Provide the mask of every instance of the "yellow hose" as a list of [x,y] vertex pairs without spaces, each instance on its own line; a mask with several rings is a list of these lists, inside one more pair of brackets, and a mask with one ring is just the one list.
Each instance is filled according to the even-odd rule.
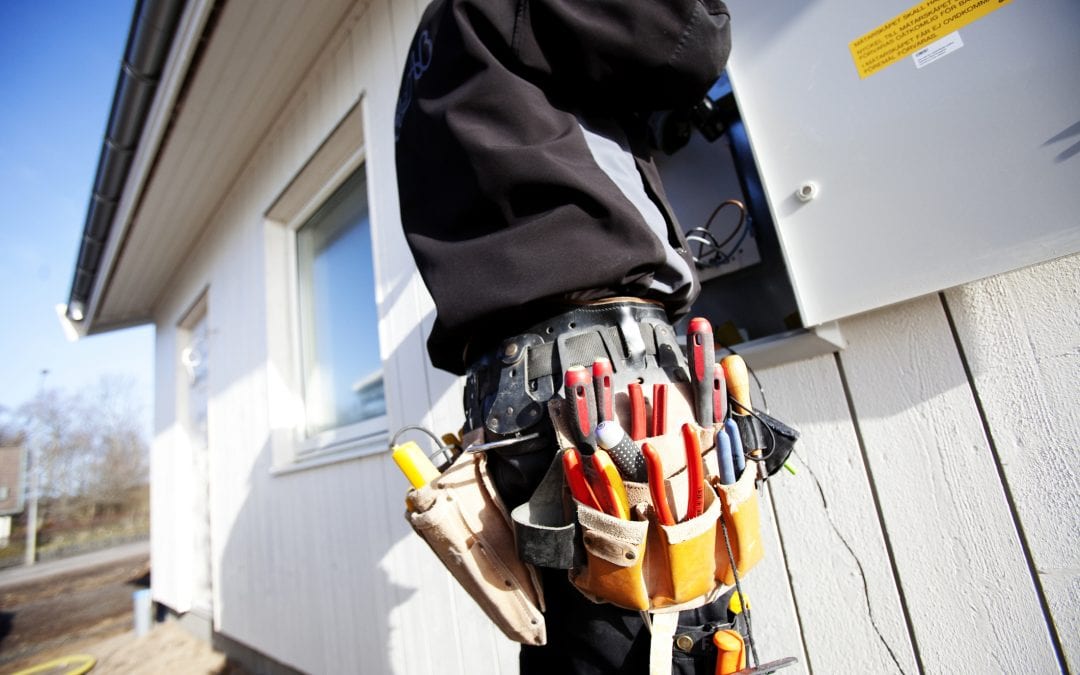
[[96,657],[84,654],[78,654],[62,657],[15,673],[12,675],[32,675],[56,670],[65,667],[70,669],[63,671],[63,675],[82,675],[93,669],[96,664]]

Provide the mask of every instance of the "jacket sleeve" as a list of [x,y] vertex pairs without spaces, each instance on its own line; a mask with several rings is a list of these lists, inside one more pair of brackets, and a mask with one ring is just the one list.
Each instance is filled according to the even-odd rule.
[[521,63],[535,77],[551,77],[552,87],[563,89],[566,96],[584,102],[594,111],[612,110],[642,112],[681,108],[697,104],[722,71],[731,48],[728,8],[719,0],[517,0],[517,20],[513,36],[514,48]]

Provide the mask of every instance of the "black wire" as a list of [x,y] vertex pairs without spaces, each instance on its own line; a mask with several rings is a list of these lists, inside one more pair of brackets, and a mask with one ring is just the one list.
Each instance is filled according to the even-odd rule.
[[730,205],[735,206],[739,209],[740,215],[736,226],[728,236],[715,247],[721,248],[735,237],[742,228],[746,220],[746,207],[741,201],[730,199],[722,202],[718,205],[706,222],[705,229],[708,230],[715,216],[726,206]]
[[752,620],[748,601],[741,588],[741,580],[734,557],[730,542],[726,519],[720,517],[720,523],[724,536],[725,545],[731,567],[736,589],[742,611],[746,614],[747,636],[747,640],[750,645],[753,662],[755,668],[761,663],[756,648],[756,644],[753,633]]
[[[713,211],[703,227],[696,227],[686,233],[688,237],[692,233],[705,234],[709,241],[699,241],[698,251],[694,259],[697,264],[704,266],[711,266],[716,259],[723,253],[722,248],[737,236],[747,224],[747,210],[743,203],[734,199],[728,199],[721,202]],[[709,229],[713,221],[722,209],[727,206],[735,206],[739,211],[739,218],[736,225],[723,241],[717,242],[716,238]],[[705,252],[706,243],[712,250],[711,254],[706,259]],[[726,262],[733,253],[725,255],[719,264]]]

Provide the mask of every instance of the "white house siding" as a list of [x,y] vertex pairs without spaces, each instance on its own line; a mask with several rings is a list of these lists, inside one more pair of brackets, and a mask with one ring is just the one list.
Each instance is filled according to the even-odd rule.
[[[769,556],[747,581],[762,659],[799,655],[803,672],[1056,672],[1059,644],[1073,669],[1080,653],[1077,472],[1073,460],[1080,436],[1075,383],[1078,379],[1080,262],[1074,257],[842,321],[849,347],[844,352],[760,372],[772,412],[802,430],[796,476],[780,475],[768,489],[763,512]],[[280,376],[268,333],[281,327],[267,303],[280,293],[266,211],[356,102],[362,100],[380,323],[390,429],[415,422],[448,431],[460,424],[460,384],[427,366],[424,341],[433,319],[431,302],[416,273],[398,226],[392,127],[398,76],[422,4],[411,0],[358,3],[214,212],[202,238],[157,308],[157,409],[153,467],[155,598],[182,611],[189,605],[191,524],[182,507],[191,467],[178,416],[177,322],[205,289],[211,345],[209,423],[215,629],[295,668],[314,673],[515,673],[517,647],[498,635],[407,527],[402,516],[405,483],[385,452],[293,472],[274,472],[273,438],[289,426],[271,405]]]
[[153,459],[155,475],[155,597],[178,610],[187,609],[187,523],[181,500],[191,476],[177,408],[177,322],[205,289],[212,356],[209,371],[210,475],[215,629],[290,666],[312,673],[516,672],[516,646],[500,637],[408,528],[403,518],[405,481],[385,452],[294,472],[272,474],[271,436],[283,423],[268,413],[269,391],[278,374],[269,358],[267,292],[279,279],[267,279],[267,209],[357,101],[362,101],[382,347],[391,430],[407,423],[424,423],[444,432],[461,424],[460,386],[452,377],[427,369],[424,340],[432,319],[431,304],[415,272],[398,225],[392,125],[400,66],[420,10],[417,3],[380,0],[357,5],[229,190],[156,310],[158,411]]
[[[780,475],[769,488],[779,532],[788,575],[754,573],[748,584],[760,632],[769,631],[762,659],[807,653],[806,665],[815,672],[924,672],[1049,673],[1075,669],[1080,648],[1080,558],[1076,534],[1080,529],[1080,493],[1075,460],[1080,443],[1076,382],[1080,376],[1080,257],[1073,256],[842,321],[848,348],[840,353],[761,372],[770,409],[802,430],[795,477]],[[800,630],[790,633],[788,613],[771,602],[766,612],[761,597],[790,583]]]

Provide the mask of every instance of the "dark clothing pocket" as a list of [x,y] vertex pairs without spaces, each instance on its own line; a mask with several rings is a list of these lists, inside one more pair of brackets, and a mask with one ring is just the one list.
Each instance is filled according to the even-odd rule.
[[[543,580],[547,610],[548,643],[541,647],[522,645],[519,659],[521,675],[648,675],[649,669],[650,633],[640,613],[621,609],[609,604],[596,604],[584,597],[569,583],[565,570],[543,569]],[[695,644],[687,651],[674,648],[673,653],[673,672],[682,675],[713,675],[717,653],[710,638],[715,627],[731,623],[728,608],[730,591],[713,603],[697,609],[681,612],[676,637],[690,634]]]

